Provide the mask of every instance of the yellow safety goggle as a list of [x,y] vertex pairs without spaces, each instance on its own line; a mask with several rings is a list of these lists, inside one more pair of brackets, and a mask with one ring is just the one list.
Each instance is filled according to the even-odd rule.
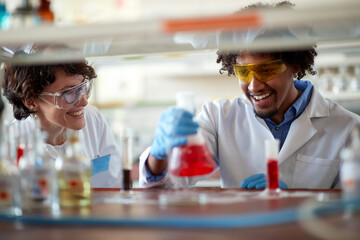
[[234,71],[236,76],[242,81],[248,83],[250,83],[254,75],[260,82],[265,82],[276,77],[276,76],[285,71],[287,67],[286,67],[285,63],[281,60],[272,60],[274,61],[262,62],[264,63],[244,64],[233,64]]

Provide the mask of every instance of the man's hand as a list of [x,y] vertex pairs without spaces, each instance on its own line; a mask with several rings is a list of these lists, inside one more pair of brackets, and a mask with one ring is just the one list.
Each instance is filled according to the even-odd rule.
[[185,144],[187,142],[186,135],[196,134],[199,126],[196,122],[193,121],[193,115],[185,110],[178,108],[170,108],[162,113],[158,124],[155,133],[155,137],[151,146],[151,150],[150,154],[154,157],[158,159],[166,159],[168,150],[173,147]]
[[[266,178],[264,174],[255,174],[243,180],[240,186],[241,188],[254,189],[264,189],[266,186]],[[288,188],[287,184],[280,180],[279,182],[280,188],[281,188],[285,189]]]

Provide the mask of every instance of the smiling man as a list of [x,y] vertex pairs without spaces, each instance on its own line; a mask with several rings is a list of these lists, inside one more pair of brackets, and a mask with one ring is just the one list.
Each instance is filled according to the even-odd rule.
[[[170,109],[163,113],[158,124],[154,140],[151,146],[140,158],[140,185],[144,187],[184,185],[194,185],[200,178],[185,179],[180,183],[167,173],[167,151],[172,147],[183,144],[186,140],[183,136],[196,133],[199,124],[208,146],[220,169],[221,187],[265,188],[266,184],[265,171],[265,139],[280,139],[279,164],[280,187],[320,189],[340,188],[339,174],[341,166],[340,152],[350,141],[350,133],[360,122],[360,117],[327,99],[323,98],[309,81],[300,80],[308,73],[312,75],[316,74],[312,67],[317,54],[314,47],[310,48],[279,52],[218,51],[217,63],[222,63],[220,73],[226,73],[230,76],[236,75],[244,94],[231,100],[223,99],[205,103],[196,119],[197,125],[192,120],[192,115],[182,109]],[[252,5],[248,8],[259,7],[292,7],[291,3],[283,2],[273,6],[261,5]],[[178,121],[169,121],[177,115]]]

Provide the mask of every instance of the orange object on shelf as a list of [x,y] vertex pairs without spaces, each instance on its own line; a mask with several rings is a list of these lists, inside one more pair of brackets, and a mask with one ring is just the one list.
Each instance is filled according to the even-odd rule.
[[50,8],[50,2],[47,0],[41,0],[41,2],[37,12],[42,21],[49,22],[53,22],[54,20],[54,15]]
[[200,18],[184,19],[166,20],[163,25],[163,31],[169,33],[181,32],[192,31],[207,31],[219,29],[224,30],[244,29],[261,26],[263,21],[262,20],[261,15],[254,11],[252,11],[245,14],[239,15],[233,15],[217,17],[208,17]]

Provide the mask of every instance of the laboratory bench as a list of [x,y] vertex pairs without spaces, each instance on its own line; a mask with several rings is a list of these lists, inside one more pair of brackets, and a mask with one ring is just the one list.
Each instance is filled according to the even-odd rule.
[[317,190],[299,189],[283,190],[279,193],[271,193],[261,190],[206,188],[168,189],[133,189],[124,192],[120,189],[92,189],[92,206],[88,208],[73,208],[63,209],[60,215],[54,216],[42,213],[24,213],[22,217],[14,218],[0,216],[0,239],[87,239],[145,239],[149,240],[172,239],[288,239],[337,239],[356,239],[360,234],[360,224],[359,203],[358,199],[350,204],[342,199],[342,193],[338,190]]

